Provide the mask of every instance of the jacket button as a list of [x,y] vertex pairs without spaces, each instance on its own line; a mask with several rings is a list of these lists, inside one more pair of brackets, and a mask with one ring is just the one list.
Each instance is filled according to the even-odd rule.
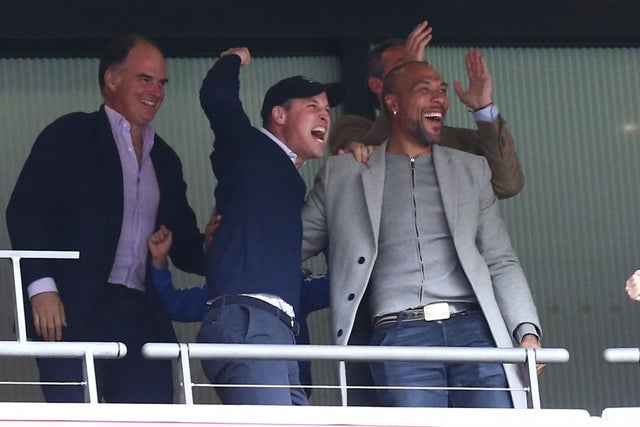
[[355,298],[355,295],[352,293],[351,292],[348,296],[348,300],[351,301]]
[[340,328],[337,332],[337,336],[340,337],[342,336],[343,332],[342,328],[341,330]]
[[363,257],[359,257],[357,261],[359,264],[363,264],[365,262],[365,258]]

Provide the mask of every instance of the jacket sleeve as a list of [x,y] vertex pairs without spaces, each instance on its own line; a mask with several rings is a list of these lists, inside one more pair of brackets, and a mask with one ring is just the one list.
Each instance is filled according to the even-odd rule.
[[[68,195],[66,193],[70,178],[68,174],[74,161],[73,150],[66,141],[68,132],[60,122],[56,121],[43,130],[36,140],[19,176],[8,204],[6,212],[7,229],[14,250],[80,250],[76,247],[67,248],[57,233],[65,227],[60,226],[66,221],[64,209]],[[60,261],[41,259],[26,259],[21,262],[23,285],[24,289],[33,281],[45,277],[55,277],[55,263]]]
[[514,139],[507,128],[506,123],[500,115],[495,121],[477,121],[477,130],[463,128],[447,127],[443,129],[442,145],[483,156],[487,159],[491,170],[491,182],[494,192],[499,199],[503,199],[515,196],[524,188],[524,176],[515,148]]
[[527,280],[513,248],[506,227],[499,211],[497,200],[489,181],[490,173],[487,163],[484,159],[480,159],[483,165],[483,178],[479,184],[479,214],[476,241],[477,247],[485,261],[488,268],[496,301],[512,337],[518,326],[525,322],[534,325],[540,335],[540,323]]
[[498,198],[502,199],[512,197],[518,194],[524,188],[524,175],[516,152],[514,140],[508,129],[504,120],[499,115],[498,119],[491,122],[477,122],[479,138],[478,143],[480,154],[484,156],[487,160],[491,169],[492,175],[491,181],[494,191]]
[[176,154],[161,138],[157,137],[151,154],[160,191],[160,200],[156,228],[163,224],[172,230],[174,237],[172,246],[169,254],[174,265],[178,268],[186,272],[204,275],[205,263],[203,243],[204,239],[198,228],[195,214],[189,204],[187,197],[187,186],[183,177],[181,161]]
[[190,322],[201,321],[204,317],[206,310],[207,293],[206,284],[200,287],[193,287],[182,289],[175,289],[172,282],[172,275],[168,269],[157,269],[152,267],[150,276],[152,283],[157,294],[161,300],[171,320],[183,322]]
[[320,310],[329,307],[330,303],[329,279],[327,275],[310,275],[306,277],[303,277],[302,284],[301,307],[301,315],[305,316],[314,311]]
[[249,136],[253,129],[249,119],[244,111],[239,96],[240,85],[239,76],[241,61],[237,55],[227,55],[217,60],[206,76],[202,84],[199,96],[201,106],[216,137],[214,145],[215,150],[242,150],[244,144],[254,140]]
[[328,232],[326,215],[325,196],[325,186],[328,167],[326,163],[316,176],[314,186],[308,195],[303,206],[302,213],[303,236],[302,247],[302,261],[306,260],[318,254],[328,247]]
[[389,136],[389,128],[385,114],[381,113],[375,121],[373,121],[367,118],[355,115],[344,115],[337,119],[331,128],[328,143],[332,155],[338,154],[338,150],[344,149],[352,142],[356,141],[368,145],[378,146],[384,142]]

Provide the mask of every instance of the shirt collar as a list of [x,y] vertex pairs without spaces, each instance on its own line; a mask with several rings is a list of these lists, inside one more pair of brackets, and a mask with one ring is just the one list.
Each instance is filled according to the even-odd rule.
[[[118,129],[127,128],[125,129],[130,129],[130,123],[125,117],[115,110],[111,108],[105,104],[104,106],[105,112],[107,116],[113,133]],[[141,135],[146,146],[149,140],[149,144],[153,145],[155,130],[151,124],[148,124],[141,128]]]
[[261,128],[257,129],[267,136],[277,144],[285,153],[292,161],[295,164],[298,155],[291,150],[281,141],[265,128],[261,127]]

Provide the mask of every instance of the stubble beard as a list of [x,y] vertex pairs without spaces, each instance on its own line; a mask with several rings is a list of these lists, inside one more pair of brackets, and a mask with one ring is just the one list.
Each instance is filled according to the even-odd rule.
[[430,147],[440,142],[440,138],[439,134],[436,136],[429,135],[425,130],[424,127],[418,124],[417,129],[417,141],[420,146],[425,147]]

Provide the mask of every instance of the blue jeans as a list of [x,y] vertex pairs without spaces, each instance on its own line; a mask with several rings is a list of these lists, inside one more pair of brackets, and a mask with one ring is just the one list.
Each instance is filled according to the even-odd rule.
[[[474,387],[507,388],[507,382],[503,367],[499,364],[406,362],[377,362],[369,364],[376,386],[447,387]],[[398,346],[496,347],[490,331],[489,327],[481,311],[476,311],[441,321],[399,321],[383,324],[375,328],[371,340],[371,345]],[[442,390],[388,390],[380,389],[378,393],[378,403],[383,406],[457,407],[512,407],[510,393],[505,390],[496,391]]]
[[[255,384],[278,385],[288,384],[292,387],[271,388],[215,387],[221,401],[226,404],[277,405],[304,405],[308,404],[306,395],[300,384],[297,360],[280,361],[249,359],[214,359],[202,361],[203,370],[212,384]],[[295,338],[290,328],[273,314],[254,306],[239,304],[233,304],[211,309],[206,315],[196,340],[201,343],[294,344]]]

